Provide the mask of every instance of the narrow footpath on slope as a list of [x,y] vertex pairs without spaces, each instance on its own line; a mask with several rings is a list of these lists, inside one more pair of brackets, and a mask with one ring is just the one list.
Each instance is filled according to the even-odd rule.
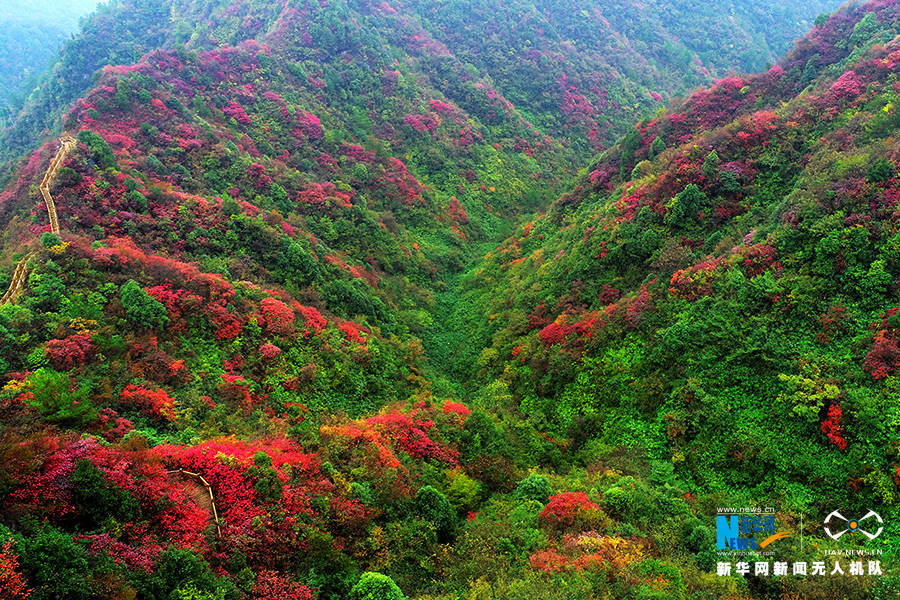
[[[60,147],[47,169],[39,188],[48,212],[51,233],[56,234],[60,232],[55,204],[50,191],[50,186],[67,155],[77,144],[76,139],[65,133],[60,139]],[[0,299],[0,305],[4,305],[13,301],[21,291],[28,276],[28,262],[35,254],[34,250],[26,254],[19,262],[16,267],[8,290]]]

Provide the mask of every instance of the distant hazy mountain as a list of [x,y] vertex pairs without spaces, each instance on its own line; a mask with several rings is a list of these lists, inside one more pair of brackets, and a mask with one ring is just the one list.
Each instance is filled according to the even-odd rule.
[[37,0],[27,2],[23,0],[3,0],[0,4],[0,111],[5,110],[13,96],[22,92],[21,87],[30,78],[34,78],[45,70],[58,51],[65,39],[77,31],[80,18],[93,10],[98,4],[98,0],[67,0],[63,2],[52,0]]

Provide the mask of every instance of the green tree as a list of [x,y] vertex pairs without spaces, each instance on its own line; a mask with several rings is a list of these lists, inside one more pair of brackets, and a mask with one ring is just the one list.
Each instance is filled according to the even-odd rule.
[[666,149],[666,145],[660,136],[655,137],[650,146],[650,159],[654,158],[660,154]]
[[113,151],[104,139],[98,133],[88,130],[82,130],[78,135],[78,140],[86,146],[92,151],[92,157],[99,165],[103,169],[115,167],[117,163]]
[[553,491],[549,481],[546,477],[533,473],[518,483],[514,493],[514,497],[519,500],[535,500],[545,505]]
[[108,481],[101,470],[88,460],[82,459],[77,461],[75,469],[70,477],[72,487],[74,504],[78,506],[80,515],[86,525],[91,526],[101,525],[107,519],[113,517],[125,522],[136,517],[139,512],[139,505],[133,496],[127,491]]
[[287,214],[295,208],[289,197],[284,187],[276,183],[272,183],[270,187],[270,191],[269,193],[275,204],[278,210],[285,214]]
[[322,293],[329,309],[350,319],[356,315],[365,315],[381,321],[386,319],[386,308],[382,300],[371,295],[370,289],[359,279],[350,280],[338,279],[327,285]]
[[47,231],[42,234],[40,241],[43,248],[49,248],[60,245],[62,242],[60,238],[56,235]]
[[204,558],[190,549],[171,548],[160,554],[155,571],[140,583],[141,597],[151,600],[167,600],[178,598],[185,591],[185,585],[189,584],[195,599],[197,594],[208,593],[216,594],[220,589],[224,591],[223,597],[229,600],[238,598],[236,588],[230,579],[217,577],[213,572]]
[[116,92],[114,96],[114,101],[117,107],[124,110],[130,105],[132,90],[130,83],[126,78],[120,77],[117,81],[116,88]]
[[230,197],[226,196],[223,200],[222,205],[222,212],[227,216],[238,214],[242,214],[243,211],[238,202]]
[[15,545],[21,566],[27,576],[32,589],[31,600],[81,600],[90,597],[90,588],[85,578],[89,572],[88,557],[85,549],[74,541],[67,533],[46,524],[39,527],[26,521],[24,535],[14,537]]
[[188,583],[179,588],[173,593],[178,600],[225,600],[225,590],[221,588],[215,591],[201,590]]
[[454,507],[458,510],[472,510],[477,503],[481,490],[479,482],[469,477],[460,470],[455,470],[448,473],[447,480],[447,496]]
[[29,276],[28,284],[32,291],[33,297],[27,300],[28,307],[33,309],[37,308],[46,311],[55,311],[63,299],[67,287],[59,275],[60,268],[52,261],[48,261],[42,268],[36,268]]
[[417,493],[413,501],[415,513],[434,525],[439,538],[446,540],[452,536],[456,528],[457,522],[457,515],[452,505],[445,495],[431,486],[423,486]]
[[272,458],[266,452],[258,451],[254,454],[253,460],[254,464],[245,471],[245,475],[254,481],[254,488],[262,500],[276,499],[281,497],[283,490],[283,485],[277,471],[273,466]]
[[93,420],[96,416],[96,410],[89,400],[90,387],[86,385],[79,385],[73,390],[70,376],[66,373],[57,371],[47,368],[39,368],[26,380],[33,397],[27,402],[32,406],[38,409],[48,421],[74,426],[83,425]]
[[279,269],[283,272],[285,277],[299,285],[308,285],[318,280],[321,266],[304,245],[292,239],[284,237],[281,243],[281,252],[277,255],[276,262]]
[[708,154],[703,163],[702,168],[702,172],[705,178],[709,180],[713,180],[718,173],[718,171],[721,161],[715,149]]
[[890,161],[884,158],[879,158],[872,163],[867,172],[867,180],[873,183],[882,183],[886,182],[893,177],[895,170]]
[[818,53],[812,56],[806,63],[801,76],[801,82],[806,84],[814,80],[818,74],[818,70],[817,66],[821,57]]
[[689,221],[696,220],[697,213],[708,201],[706,194],[694,183],[690,184],[669,203],[666,218],[667,225],[677,228],[685,227]]
[[406,596],[402,592],[395,582],[388,576],[375,572],[366,572],[361,575],[359,582],[352,589],[350,595],[350,600],[405,600]]
[[624,178],[629,166],[634,159],[635,152],[640,148],[641,140],[641,135],[639,131],[636,127],[632,127],[625,135],[621,142],[620,169],[620,177]]
[[136,190],[132,190],[129,194],[129,203],[138,213],[146,213],[148,208],[148,202],[146,197],[140,192]]
[[799,374],[779,374],[778,378],[782,384],[782,392],[778,394],[777,401],[785,404],[793,413],[810,422],[817,422],[820,413],[825,405],[837,400],[841,395],[841,391],[834,381],[826,377],[819,366],[813,363],[802,363]]
[[856,23],[850,36],[849,40],[854,46],[863,45],[871,41],[880,28],[880,25],[874,13],[869,11],[865,16]]
[[120,298],[128,320],[136,325],[152,329],[164,329],[169,322],[165,306],[151,296],[134,280],[130,280],[121,288]]

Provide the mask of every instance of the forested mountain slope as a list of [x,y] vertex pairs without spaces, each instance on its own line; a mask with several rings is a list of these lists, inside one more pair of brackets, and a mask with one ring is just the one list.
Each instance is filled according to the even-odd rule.
[[798,511],[817,506],[894,506],[898,478],[896,393],[898,288],[897,167],[897,25],[900,8],[893,2],[875,2],[840,14],[816,28],[774,68],[757,76],[727,78],[670,106],[665,113],[641,122],[586,170],[577,186],[466,273],[454,323],[470,329],[449,354],[463,375],[496,392],[532,423],[570,438],[574,444],[625,443],[673,463],[677,471],[704,490],[716,489],[747,502],[762,498],[778,499]]
[[332,102],[347,101],[335,87],[337,80],[345,80],[344,93],[360,94],[383,76],[387,66],[396,61],[421,84],[436,89],[474,116],[493,126],[501,116],[491,112],[492,100],[483,95],[497,95],[498,107],[509,100],[540,132],[524,138],[523,144],[536,143],[543,134],[568,142],[581,160],[616,137],[635,119],[661,106],[662,99],[732,71],[755,70],[776,59],[796,36],[808,29],[817,15],[835,9],[838,1],[739,3],[597,1],[574,3],[521,1],[509,2],[379,2],[360,0],[323,3],[282,1],[268,3],[177,0],[124,0],[103,5],[78,38],[68,43],[46,81],[13,116],[12,126],[2,137],[6,160],[16,158],[58,122],[62,111],[93,86],[93,73],[105,65],[135,63],[144,53],[183,44],[196,51],[211,50],[224,44],[234,46],[249,39],[274,47],[291,46],[291,58],[299,63],[309,60],[331,75],[326,93]]
[[[0,200],[5,281],[12,283],[0,311],[0,596],[12,598],[300,599],[761,599],[802,593],[804,598],[890,598],[896,591],[897,409],[894,374],[900,361],[895,281],[900,269],[895,240],[897,1],[880,0],[824,18],[775,66],[755,76],[727,76],[633,125],[670,95],[733,67],[758,66],[740,45],[713,50],[689,25],[712,31],[728,22],[767,54],[784,38],[759,39],[760,8],[688,4],[406,3],[133,2],[104,7],[6,134],[23,140],[58,122],[48,140],[14,164]],[[822,538],[819,518],[838,505],[851,513],[875,506],[885,518],[885,577],[813,578],[716,577],[715,507],[772,505],[793,536],[776,547],[776,558],[813,559],[837,545]]]

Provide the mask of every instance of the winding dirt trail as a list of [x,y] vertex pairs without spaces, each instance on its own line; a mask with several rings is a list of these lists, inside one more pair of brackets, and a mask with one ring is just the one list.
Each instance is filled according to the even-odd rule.
[[[222,537],[221,524],[212,488],[208,481],[202,475],[181,469],[167,471],[167,474],[172,475],[178,474],[189,478],[194,487],[192,495],[199,505],[207,510],[211,510],[214,524],[215,524],[218,538]],[[202,493],[204,489],[206,494]]]
[[[68,154],[77,144],[76,139],[67,134],[60,136],[60,147],[50,164],[40,184],[39,189],[44,200],[48,213],[51,233],[56,234],[60,232],[55,203],[50,192],[50,186]],[[200,474],[180,469],[166,472],[171,475],[177,474],[187,478],[191,483],[193,494],[198,503],[205,508],[211,509],[213,522],[216,528],[217,536],[221,538],[221,524],[212,488],[208,481]],[[8,290],[0,299],[0,305],[4,305],[12,301],[20,292],[24,285],[28,275],[28,262],[37,252],[32,250],[20,260],[16,267]]]
[[[52,234],[59,234],[60,230],[55,204],[50,191],[50,186],[58,171],[64,162],[67,155],[76,145],[77,141],[71,136],[67,134],[60,137],[60,147],[50,164],[41,182],[39,188],[47,209]],[[34,256],[35,252],[30,252],[23,257],[17,265],[7,292],[0,299],[0,306],[11,302],[19,293],[23,287],[28,275],[27,263]]]
[[8,290],[0,299],[0,305],[4,305],[12,301],[15,296],[17,296],[24,284],[28,273],[27,264],[31,257],[34,256],[35,252],[30,252],[22,258],[16,267]]
[[77,142],[74,138],[68,135],[63,135],[60,139],[60,147],[55,157],[51,162],[39,187],[47,208],[49,218],[51,227],[51,233],[58,234],[60,230],[54,201],[50,193],[50,185],[60,167],[61,167],[67,155],[75,146]]

